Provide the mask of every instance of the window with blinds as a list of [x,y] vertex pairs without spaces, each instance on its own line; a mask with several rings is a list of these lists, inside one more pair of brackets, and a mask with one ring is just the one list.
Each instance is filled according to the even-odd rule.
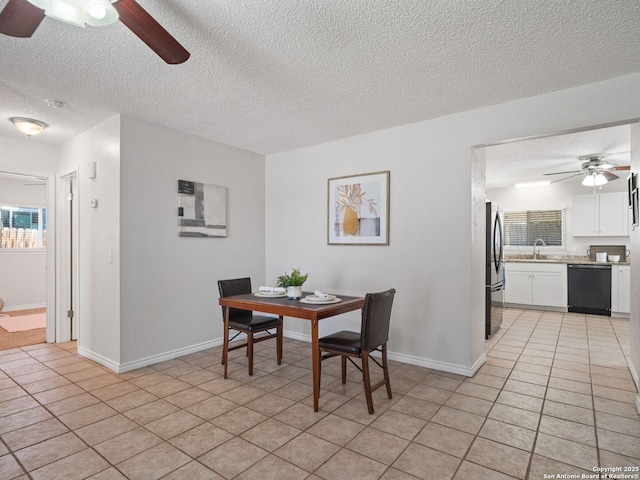
[[0,249],[46,248],[47,239],[47,221],[46,208],[38,208],[18,206],[0,205]]
[[566,242],[565,223],[565,209],[560,209],[556,210],[504,211],[503,218],[505,237],[505,246],[532,246],[537,239],[541,239],[545,242],[546,246],[564,246]]

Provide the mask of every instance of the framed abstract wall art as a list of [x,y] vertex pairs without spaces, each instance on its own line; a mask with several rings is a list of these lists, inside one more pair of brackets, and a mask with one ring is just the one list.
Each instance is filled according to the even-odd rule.
[[182,237],[227,237],[227,187],[206,184],[183,180],[178,180],[178,235]]
[[328,179],[328,245],[389,245],[389,189],[390,171],[379,172],[333,178]]

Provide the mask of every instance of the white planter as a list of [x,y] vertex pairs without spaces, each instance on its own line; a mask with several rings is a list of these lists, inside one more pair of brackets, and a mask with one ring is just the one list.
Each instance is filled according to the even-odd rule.
[[300,286],[291,286],[287,287],[287,294],[288,298],[293,299],[297,299],[301,298],[302,294],[302,287]]

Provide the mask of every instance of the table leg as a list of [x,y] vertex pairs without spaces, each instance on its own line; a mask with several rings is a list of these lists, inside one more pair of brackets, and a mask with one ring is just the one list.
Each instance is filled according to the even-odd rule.
[[312,361],[313,383],[314,407],[314,412],[319,412],[319,401],[320,379],[320,356],[318,346],[318,320],[312,320],[311,323],[312,349]]

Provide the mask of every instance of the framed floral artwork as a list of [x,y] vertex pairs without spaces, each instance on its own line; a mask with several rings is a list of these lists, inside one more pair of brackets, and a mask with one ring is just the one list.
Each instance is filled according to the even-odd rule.
[[390,175],[389,171],[371,173],[333,178],[328,179],[328,245],[389,245],[389,188]]

